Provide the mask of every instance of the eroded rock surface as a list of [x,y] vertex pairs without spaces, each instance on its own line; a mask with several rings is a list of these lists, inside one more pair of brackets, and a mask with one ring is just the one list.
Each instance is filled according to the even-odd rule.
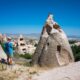
[[43,28],[41,35],[40,40],[38,44],[37,48],[33,56],[33,57],[32,61],[33,65],[37,65],[37,64],[41,66],[48,67],[55,67],[64,65],[69,64],[69,63],[74,61],[74,59],[73,54],[68,41],[66,34],[64,32],[57,23],[53,20],[52,15],[49,15],[47,21],[46,19],[46,23],[44,27]]

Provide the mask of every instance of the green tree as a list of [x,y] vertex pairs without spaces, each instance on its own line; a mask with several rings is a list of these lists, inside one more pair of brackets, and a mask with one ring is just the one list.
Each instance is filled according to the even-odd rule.
[[80,61],[80,46],[77,46],[75,45],[71,47],[74,55],[75,61]]

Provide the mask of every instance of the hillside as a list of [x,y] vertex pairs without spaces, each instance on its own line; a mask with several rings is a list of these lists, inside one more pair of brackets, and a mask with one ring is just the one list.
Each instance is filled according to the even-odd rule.
[[70,63],[69,65],[61,67],[50,69],[45,68],[45,69],[37,67],[28,67],[16,64],[11,67],[12,66],[7,66],[7,70],[0,71],[0,80],[80,80],[80,62],[76,62],[74,63]]

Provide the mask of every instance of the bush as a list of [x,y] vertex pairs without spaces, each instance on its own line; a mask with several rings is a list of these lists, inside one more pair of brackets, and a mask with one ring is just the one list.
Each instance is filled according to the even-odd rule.
[[72,49],[75,60],[76,61],[80,61],[80,46],[77,46],[75,45],[71,47]]
[[75,40],[69,40],[70,45],[71,44],[73,44],[77,41]]
[[27,59],[32,59],[32,55],[28,53],[24,54],[22,54],[14,53],[14,57],[16,58],[20,58],[21,57]]
[[21,54],[19,56],[26,59],[32,59],[32,55],[28,53],[24,54],[25,55]]
[[36,47],[39,45],[37,44],[33,45]]

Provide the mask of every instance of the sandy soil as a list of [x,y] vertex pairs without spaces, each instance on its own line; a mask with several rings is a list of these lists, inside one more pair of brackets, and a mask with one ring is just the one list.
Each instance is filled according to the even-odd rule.
[[37,67],[28,67],[20,65],[14,64],[16,65],[11,66],[7,66],[7,69],[6,70],[2,70],[2,72],[0,69],[0,80],[80,80],[80,62],[74,62],[76,63],[72,63],[66,66],[61,67],[52,69],[45,69]]

